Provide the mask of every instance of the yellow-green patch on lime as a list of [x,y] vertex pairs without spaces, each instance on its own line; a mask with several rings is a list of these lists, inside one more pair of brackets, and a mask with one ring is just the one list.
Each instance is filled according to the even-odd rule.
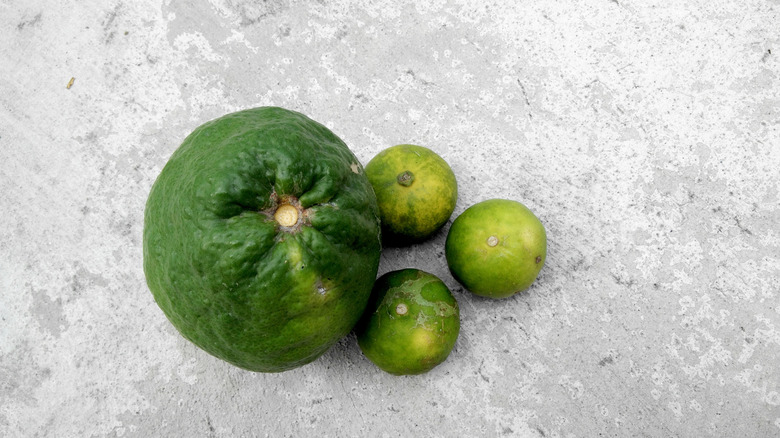
[[445,253],[448,265],[453,276],[470,291],[477,295],[495,298],[505,298],[527,289],[536,279],[546,260],[547,250],[546,230],[540,220],[524,205],[516,201],[501,199],[492,199],[473,205],[456,218],[449,230],[445,245]]
[[392,245],[418,242],[425,239],[442,227],[451,216],[457,200],[457,182],[454,174],[447,162],[430,149],[418,145],[402,144],[385,149],[372,159],[365,167],[366,175],[376,193],[385,242]]
[[456,343],[460,328],[459,309],[457,302],[445,284],[434,275],[415,269],[406,269],[387,273],[376,281],[367,307],[355,330],[359,344],[365,356],[386,372],[397,375],[408,375],[425,373],[445,361]]

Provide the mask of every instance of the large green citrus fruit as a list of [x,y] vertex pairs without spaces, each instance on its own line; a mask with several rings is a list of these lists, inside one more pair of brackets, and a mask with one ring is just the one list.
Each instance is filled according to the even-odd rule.
[[380,227],[375,196],[358,160],[337,136],[320,124],[298,113],[271,106],[233,113],[204,124],[187,137],[167,163],[152,188],[146,205],[143,241],[144,269],[149,287],[161,309],[183,336],[209,353],[245,369],[270,373],[290,369],[313,361],[352,329],[366,305],[377,271],[380,253]]
[[369,303],[363,316],[356,329],[358,342],[365,356],[386,372],[397,375],[421,374],[430,370],[444,361],[453,349],[460,330],[459,310],[457,302],[445,284],[434,275],[415,269],[407,269],[388,273],[379,278],[375,283]]
[[534,282],[543,266],[546,258],[546,234],[544,226],[530,210],[519,202],[501,199],[492,199],[473,205],[456,218],[449,230],[445,245],[445,254],[451,272],[456,279],[472,292],[478,295],[495,298],[504,298],[526,289]]
[[420,146],[404,144],[391,147],[382,151],[366,165],[366,174],[376,194],[378,202],[385,241],[391,244],[402,244],[422,241],[443,226],[452,214],[457,200],[457,184],[455,176],[448,163],[431,150]]

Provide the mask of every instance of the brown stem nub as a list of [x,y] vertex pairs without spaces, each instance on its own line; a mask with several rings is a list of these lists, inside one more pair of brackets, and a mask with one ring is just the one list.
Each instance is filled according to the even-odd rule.
[[407,170],[397,175],[397,182],[401,185],[407,187],[408,187],[413,183],[415,178],[414,175],[411,171]]

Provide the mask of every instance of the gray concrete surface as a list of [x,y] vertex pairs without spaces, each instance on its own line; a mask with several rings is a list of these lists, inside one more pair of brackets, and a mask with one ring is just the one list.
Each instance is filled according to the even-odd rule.
[[[95,1],[7,0],[0,2],[0,437],[174,436],[581,437],[779,437],[780,433],[780,2],[772,0],[427,1]],[[412,266],[437,274],[451,287],[462,308],[462,333],[450,358],[428,375],[395,378],[380,371],[364,357],[350,336],[313,364],[283,374],[245,372],[209,356],[181,338],[154,303],[141,270],[142,213],[149,188],[180,140],[199,124],[234,110],[274,104],[300,111],[334,129],[365,163],[383,148],[399,143],[417,143],[435,150],[453,166],[462,191],[455,214],[483,199],[500,197],[522,201],[538,214],[549,232],[549,259],[538,281],[528,292],[500,302],[480,299],[463,290],[449,274],[443,254],[446,228],[425,244],[385,251],[380,272]]]

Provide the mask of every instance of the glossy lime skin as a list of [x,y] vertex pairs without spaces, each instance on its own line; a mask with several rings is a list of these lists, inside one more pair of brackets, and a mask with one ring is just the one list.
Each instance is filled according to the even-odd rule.
[[[358,160],[337,136],[320,124],[299,113],[275,107],[263,107],[233,113],[204,124],[189,135],[171,157],[151,189],[146,206],[143,239],[144,267],[147,283],[158,305],[181,334],[207,352],[246,370],[276,372],[299,367],[316,359],[352,329],[366,305],[377,271],[380,254],[380,227],[375,196]],[[282,204],[295,205],[300,219],[294,226],[284,227],[274,220],[274,211]]]
[[545,228],[538,218],[524,205],[516,201],[501,199],[492,199],[473,205],[456,218],[449,230],[445,245],[445,253],[448,265],[453,276],[470,291],[477,295],[495,298],[505,298],[527,289],[536,279],[546,260],[547,244]]
[[[427,238],[445,224],[450,217],[456,205],[458,193],[455,175],[446,161],[429,149],[418,145],[402,144],[385,149],[375,156],[366,166],[366,174],[376,194],[378,202],[385,241],[391,245],[401,245],[419,242]],[[404,172],[410,178],[404,181]]]
[[443,362],[448,357],[456,342],[460,328],[459,310],[458,303],[445,284],[434,275],[415,269],[405,269],[386,273],[377,280],[365,312],[355,331],[360,346],[365,356],[383,370],[394,375],[409,375],[425,373]]

